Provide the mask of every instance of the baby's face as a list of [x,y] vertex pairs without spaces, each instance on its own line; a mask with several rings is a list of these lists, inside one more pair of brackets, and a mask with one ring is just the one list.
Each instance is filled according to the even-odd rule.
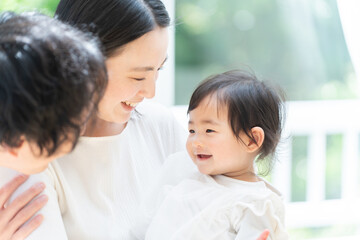
[[[199,171],[204,174],[211,175],[217,175],[222,174],[230,177],[238,175],[253,169],[253,160],[247,151],[246,145],[235,137],[229,124],[228,117],[228,112],[225,106],[218,108],[216,97],[206,97],[199,105],[198,107],[189,112],[189,123],[188,127],[189,131],[189,135],[187,141],[187,150],[194,163],[197,165]],[[240,138],[245,137],[245,134],[240,134]]]

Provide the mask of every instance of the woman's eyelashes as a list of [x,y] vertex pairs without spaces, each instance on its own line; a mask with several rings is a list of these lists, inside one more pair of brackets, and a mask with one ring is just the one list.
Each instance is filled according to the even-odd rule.
[[[130,78],[137,81],[141,81],[146,80],[146,77],[138,78],[132,77]],[[163,70],[164,66],[160,66],[162,67],[158,68],[158,71]]]
[[146,79],[147,78],[131,78],[134,80],[138,81],[142,81]]

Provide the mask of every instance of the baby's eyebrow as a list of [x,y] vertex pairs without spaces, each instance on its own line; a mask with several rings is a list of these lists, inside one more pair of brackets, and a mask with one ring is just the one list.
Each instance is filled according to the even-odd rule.
[[[219,125],[221,124],[216,121],[209,119],[205,119],[200,121],[202,122],[200,123],[205,124]],[[188,123],[190,124],[194,124],[193,120],[192,122],[190,119]]]

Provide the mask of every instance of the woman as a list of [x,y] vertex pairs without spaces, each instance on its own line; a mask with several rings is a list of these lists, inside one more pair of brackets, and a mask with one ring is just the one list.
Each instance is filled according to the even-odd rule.
[[[137,209],[144,195],[144,191],[149,187],[166,158],[171,154],[185,149],[185,132],[165,109],[152,103],[140,103],[146,98],[152,98],[155,93],[155,83],[159,72],[165,63],[168,41],[167,30],[170,20],[163,3],[159,0],[76,0],[61,0],[55,15],[61,20],[80,27],[88,26],[97,33],[103,45],[109,80],[104,96],[99,105],[98,115],[89,121],[86,127],[85,136],[81,138],[75,150],[70,154],[54,162],[44,174],[30,177],[32,181],[44,181],[47,186],[46,192],[49,197],[49,202],[42,211],[46,220],[30,237],[34,239],[65,239],[65,228],[68,239],[132,239],[130,227],[134,223]],[[58,232],[53,234],[54,228]]]

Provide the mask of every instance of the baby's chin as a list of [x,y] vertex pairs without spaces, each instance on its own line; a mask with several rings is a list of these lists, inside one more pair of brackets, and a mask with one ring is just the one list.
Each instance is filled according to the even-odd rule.
[[196,164],[197,166],[198,171],[203,174],[206,175],[218,175],[216,174],[215,174],[213,170],[207,169],[206,167]]

